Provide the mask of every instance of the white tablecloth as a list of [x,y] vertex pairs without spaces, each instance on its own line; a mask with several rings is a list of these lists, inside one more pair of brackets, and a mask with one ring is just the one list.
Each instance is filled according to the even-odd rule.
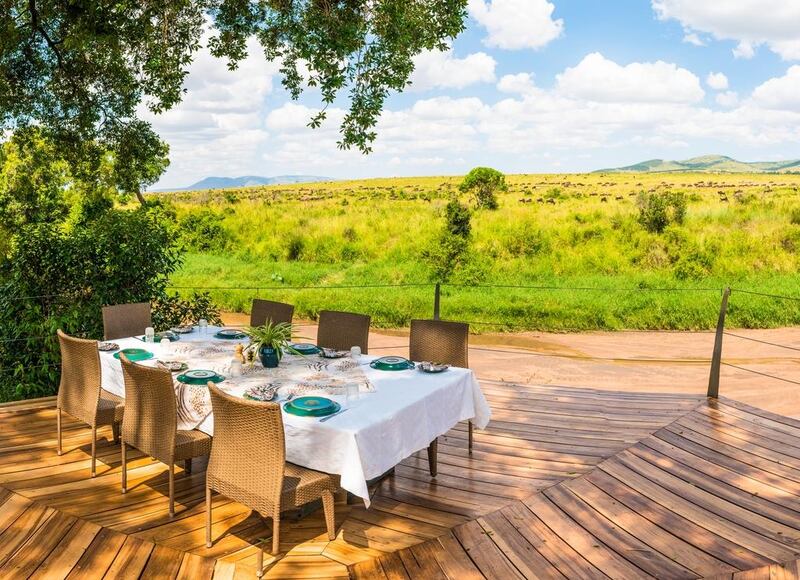
[[[349,402],[344,397],[333,396],[347,411],[327,421],[283,413],[287,461],[323,472],[340,475],[342,488],[360,497],[369,505],[367,481],[381,475],[418,450],[426,448],[433,439],[444,434],[460,421],[471,419],[477,428],[484,428],[489,422],[491,411],[472,370],[453,367],[441,374],[427,374],[416,370],[400,371],[379,371],[364,365],[364,372],[374,387],[374,392],[361,394]],[[101,353],[102,388],[124,398],[124,384],[120,362],[110,353]],[[177,357],[162,351],[160,344],[146,344],[137,338],[115,340],[123,348],[135,347],[146,348],[163,360]],[[197,331],[181,337],[181,343],[211,339],[217,328],[209,327],[207,335],[201,336]],[[225,382],[227,392],[241,396],[247,388],[235,378]],[[213,413],[197,428],[213,436]],[[232,357],[237,341],[220,340],[229,345]],[[361,361],[366,362],[378,357],[362,356]],[[142,364],[155,364],[155,358]]]

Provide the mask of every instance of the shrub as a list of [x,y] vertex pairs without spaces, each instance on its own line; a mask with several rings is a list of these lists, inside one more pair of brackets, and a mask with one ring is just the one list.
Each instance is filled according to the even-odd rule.
[[486,167],[478,167],[471,170],[464,178],[459,187],[460,191],[472,193],[477,208],[494,209],[498,209],[498,204],[496,196],[496,191],[506,191],[507,187],[504,174],[494,169]]
[[164,299],[167,279],[180,265],[181,257],[169,227],[145,208],[134,210],[110,210],[99,218],[74,225],[36,224],[21,228],[13,238],[9,255],[2,265],[0,295],[0,384],[0,401],[21,399],[55,394],[57,388],[60,356],[55,331],[60,328],[69,334],[97,338],[102,336],[101,306],[112,304]]
[[287,246],[287,260],[292,261],[298,261],[301,259],[305,246],[304,237],[296,235],[289,239]]
[[451,200],[447,205],[445,209],[446,223],[446,229],[450,234],[466,238],[471,235],[471,213],[468,207],[456,200]]
[[187,249],[199,252],[223,252],[229,249],[232,244],[232,237],[222,224],[224,216],[217,212],[205,208],[188,214],[181,219],[179,223],[180,239]]
[[533,256],[541,253],[547,250],[548,246],[548,242],[541,230],[538,229],[530,223],[525,223],[518,231],[513,233],[509,238],[506,247],[507,251],[514,256]]
[[454,272],[466,262],[470,244],[469,238],[453,235],[445,231],[434,242],[432,246],[423,250],[423,257],[431,269],[431,279],[438,282],[444,282],[449,281]]
[[642,192],[638,195],[637,204],[639,211],[638,221],[648,231],[652,233],[662,233],[669,224],[683,224],[686,213],[686,196],[681,192],[652,193]]
[[563,193],[561,189],[557,187],[551,187],[544,193],[542,197],[546,200],[562,200],[567,198]]
[[343,239],[350,242],[354,242],[358,240],[358,235],[356,231],[353,227],[346,227],[343,231],[342,235]]
[[189,324],[194,324],[201,319],[206,319],[210,325],[221,325],[222,321],[220,317],[218,306],[214,303],[208,292],[196,293],[187,298],[183,298],[177,294],[165,294],[155,299],[152,304],[153,327],[158,331],[166,330],[174,326]]
[[709,274],[713,265],[713,258],[710,252],[695,248],[687,252],[680,257],[675,264],[674,271],[675,277],[679,280],[700,280]]

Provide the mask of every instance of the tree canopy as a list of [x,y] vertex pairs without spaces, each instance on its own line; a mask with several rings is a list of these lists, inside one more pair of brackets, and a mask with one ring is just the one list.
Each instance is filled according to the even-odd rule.
[[376,136],[374,128],[389,92],[403,90],[413,70],[413,57],[424,50],[447,49],[448,41],[463,29],[467,0],[176,0],[165,2],[148,0],[4,0],[0,37],[0,130],[7,132],[35,125],[72,166],[94,173],[106,153],[112,152],[117,160],[111,177],[122,192],[136,193],[157,180],[165,168],[166,146],[138,113],[143,105],[158,113],[178,105],[184,93],[183,82],[204,33],[211,29],[210,49],[214,56],[226,59],[231,70],[247,55],[247,39],[257,37],[267,59],[281,62],[282,84],[296,100],[307,86],[319,88],[323,107],[308,123],[317,128],[325,118],[325,108],[341,95],[349,101],[349,110],[341,124],[339,146],[369,152]]
[[476,207],[490,209],[497,209],[498,203],[495,195],[497,191],[507,191],[507,186],[504,174],[499,171],[492,168],[484,167],[475,167],[464,178],[459,187],[460,191],[465,192],[471,192],[475,199]]

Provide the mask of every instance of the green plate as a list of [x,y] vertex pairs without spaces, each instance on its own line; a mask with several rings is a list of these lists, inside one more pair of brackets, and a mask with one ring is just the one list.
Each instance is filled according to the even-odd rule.
[[300,416],[307,416],[320,417],[330,415],[337,412],[341,409],[341,404],[324,397],[307,396],[297,398],[285,403],[283,408],[288,413]]
[[196,385],[205,385],[209,382],[218,383],[224,381],[225,377],[213,371],[200,369],[194,369],[185,372],[177,377],[177,380],[185,384]]
[[223,329],[214,334],[215,338],[233,340],[246,338],[247,336],[244,332],[234,329]]
[[129,360],[134,361],[140,361],[147,360],[153,358],[153,353],[144,349],[140,348],[127,348],[121,350],[113,355],[115,358],[119,359],[121,354],[124,354]]
[[288,346],[292,349],[303,355],[310,355],[317,354],[321,352],[320,348],[313,344],[309,343],[290,343]]
[[370,367],[378,370],[393,371],[401,371],[415,368],[415,364],[411,361],[402,357],[394,356],[386,356],[375,360],[370,363]]

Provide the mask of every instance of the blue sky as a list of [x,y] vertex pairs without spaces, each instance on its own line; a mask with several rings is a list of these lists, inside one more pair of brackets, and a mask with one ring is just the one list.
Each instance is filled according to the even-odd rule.
[[314,131],[305,125],[319,105],[319,94],[311,91],[294,103],[281,88],[277,64],[265,62],[256,44],[238,71],[232,73],[202,50],[187,78],[187,97],[178,108],[158,117],[145,115],[171,147],[171,167],[156,187],[179,187],[209,176],[311,174],[342,178],[447,174],[462,174],[475,165],[488,165],[513,173],[586,171],[656,158],[680,159],[708,153],[723,154],[746,160],[800,158],[800,0],[614,0],[470,0],[467,29],[454,41],[450,52],[419,55],[411,88],[390,98],[379,125],[375,152],[369,156],[336,150],[338,124],[347,102],[336,103],[324,128]]

